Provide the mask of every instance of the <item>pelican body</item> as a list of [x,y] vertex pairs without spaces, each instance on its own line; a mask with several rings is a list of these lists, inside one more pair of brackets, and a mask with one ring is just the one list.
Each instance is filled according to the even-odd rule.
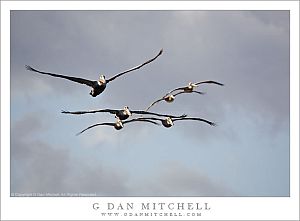
[[115,114],[120,120],[125,120],[129,118],[132,114],[128,107],[129,106],[125,106],[123,110],[117,110]]
[[102,93],[105,89],[106,87],[107,81],[106,83],[105,77],[104,75],[100,75],[100,79],[98,81],[94,81],[93,84],[92,88],[90,92],[90,95],[93,97],[95,97]]
[[169,128],[173,126],[174,124],[171,118],[169,117],[166,118],[161,121],[163,126],[167,128]]
[[171,103],[172,102],[175,100],[175,96],[171,94],[169,95],[168,95],[163,98],[167,103]]
[[120,118],[117,118],[117,120],[114,125],[114,128],[117,130],[119,130],[123,128],[124,127],[122,122]]

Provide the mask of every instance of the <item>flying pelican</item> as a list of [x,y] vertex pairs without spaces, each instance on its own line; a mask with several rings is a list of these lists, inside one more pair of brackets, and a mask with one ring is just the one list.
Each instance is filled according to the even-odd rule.
[[77,114],[77,115],[89,113],[106,112],[107,112],[111,114],[115,114],[120,120],[125,120],[131,116],[133,114],[149,115],[153,115],[161,117],[167,117],[178,118],[182,118],[187,116],[188,115],[184,114],[180,116],[176,116],[164,114],[162,114],[150,112],[135,110],[130,110],[127,105],[126,107],[125,105],[124,109],[103,109],[87,111],[77,111],[73,112],[67,111],[62,111],[62,113],[67,114]]
[[101,126],[105,125],[108,126],[112,126],[117,130],[119,130],[123,128],[124,126],[124,124],[132,122],[146,122],[151,123],[156,125],[160,125],[159,124],[155,122],[148,119],[141,119],[143,118],[137,119],[133,119],[125,121],[120,121],[122,120],[117,117],[115,118],[117,119],[115,123],[100,123],[92,125],[86,128],[77,134],[78,135],[79,135],[86,131],[87,130],[97,126]]
[[193,92],[196,87],[198,87],[198,85],[203,84],[216,84],[222,86],[224,86],[224,84],[214,81],[207,80],[209,81],[203,81],[195,83],[189,82],[189,84],[187,86],[176,88],[167,93],[168,94],[170,94],[178,90],[181,90],[187,93],[189,93]]
[[[170,103],[174,101],[176,96],[180,94],[183,94],[188,92],[182,91],[180,92],[178,92],[174,94],[171,94],[169,93],[165,95],[161,98],[155,101],[149,105],[145,111],[148,111],[151,107],[159,102],[164,100],[165,101],[168,103]],[[202,95],[206,93],[202,92],[201,92],[193,90],[194,91],[192,91],[188,93],[193,93],[202,94]]]
[[100,94],[105,90],[107,84],[117,78],[129,72],[136,70],[153,61],[162,54],[163,50],[162,48],[157,55],[153,58],[147,61],[142,64],[132,68],[119,73],[108,79],[105,78],[105,76],[101,74],[99,80],[95,81],[74,77],[57,74],[45,72],[40,71],[31,67],[32,66],[25,65],[25,68],[30,71],[36,72],[41,74],[50,75],[50,76],[62,78],[79,83],[84,84],[92,88],[90,92],[91,96],[95,97]]
[[[206,81],[203,81],[195,83],[189,82],[188,86],[176,88],[170,91],[161,98],[155,101],[148,106],[145,111],[147,111],[154,105],[159,102],[164,100],[165,101],[169,103],[173,102],[176,96],[180,94],[186,93],[190,93],[205,94],[204,92],[196,91],[194,89],[199,86],[197,85],[204,84],[216,84],[222,86],[224,86],[224,84],[215,81],[209,81],[211,80]],[[174,92],[179,90],[181,90],[181,91],[174,94],[171,94]]]
[[171,117],[167,117],[164,119],[156,118],[152,117],[149,117],[145,118],[138,118],[136,119],[141,119],[155,121],[161,121],[162,125],[167,128],[169,128],[173,126],[175,121],[182,120],[190,120],[201,121],[206,123],[212,126],[216,126],[216,124],[210,121],[206,120],[202,118],[188,118],[190,117],[180,118],[172,119]]

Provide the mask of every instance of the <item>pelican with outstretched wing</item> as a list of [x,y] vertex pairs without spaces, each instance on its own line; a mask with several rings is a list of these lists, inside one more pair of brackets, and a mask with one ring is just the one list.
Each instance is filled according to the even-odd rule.
[[187,86],[176,88],[167,93],[168,94],[170,94],[178,90],[180,90],[186,93],[190,93],[194,91],[194,89],[200,85],[201,84],[215,84],[220,86],[224,86],[224,84],[214,81],[209,80],[207,81],[203,81],[195,83],[189,82],[189,84]]
[[81,133],[85,132],[85,131],[97,126],[112,126],[117,130],[119,130],[123,128],[125,123],[126,124],[132,122],[146,122],[151,123],[156,125],[160,125],[158,123],[148,119],[139,118],[137,119],[133,119],[125,121],[121,121],[117,116],[116,119],[117,119],[115,123],[100,123],[92,125],[86,128],[77,134],[78,135],[83,134]]
[[[182,91],[179,92],[175,93],[176,94],[171,94],[169,93],[165,95],[161,98],[155,101],[148,106],[145,111],[147,111],[153,106],[161,101],[167,101],[165,102],[170,103],[174,101],[176,96],[180,94],[183,94],[188,92]],[[198,91],[197,91],[194,90],[189,93],[195,93],[200,94],[202,95],[206,93]]]
[[163,50],[162,48],[157,55],[153,58],[137,66],[119,73],[108,79],[106,79],[104,75],[101,74],[99,80],[94,81],[76,77],[68,76],[52,73],[40,71],[31,67],[32,66],[25,65],[26,69],[30,71],[36,72],[42,74],[49,75],[51,76],[65,79],[82,84],[84,84],[92,88],[90,92],[91,96],[95,97],[102,93],[105,89],[107,84],[112,81],[121,76],[127,73],[131,72],[140,68],[148,64],[153,61],[162,54]]
[[[164,95],[164,96],[153,102],[144,110],[147,111],[153,106],[161,101],[165,101],[168,103],[170,103],[174,101],[176,96],[180,94],[190,93],[194,93],[201,94],[201,95],[205,94],[204,92],[196,91],[195,88],[199,86],[197,85],[204,84],[216,84],[222,86],[224,86],[224,84],[214,81],[209,80],[207,81],[203,81],[195,83],[189,82],[189,84],[187,86],[181,87],[176,88],[170,91]],[[180,91],[174,94],[173,93],[177,91]]]
[[161,121],[162,125],[167,128],[169,128],[173,126],[175,121],[185,120],[189,120],[200,121],[208,124],[212,126],[216,126],[216,123],[212,122],[202,118],[188,117],[180,118],[176,118],[176,119],[169,117],[165,117],[167,118],[163,119],[152,117],[146,117],[144,118],[138,118],[136,119],[141,119],[155,121]]
[[79,115],[84,114],[91,113],[106,112],[111,114],[115,114],[120,120],[125,120],[131,116],[132,114],[149,115],[153,115],[161,117],[165,117],[180,118],[188,116],[185,114],[178,116],[170,115],[166,114],[162,114],[151,112],[136,110],[130,110],[127,105],[122,109],[104,109],[85,111],[73,111],[75,112],[67,111],[62,111],[62,113],[67,114],[75,114]]

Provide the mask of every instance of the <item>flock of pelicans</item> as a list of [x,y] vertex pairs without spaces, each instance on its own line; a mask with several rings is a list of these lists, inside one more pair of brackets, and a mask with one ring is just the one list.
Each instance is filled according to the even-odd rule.
[[[76,111],[72,112],[68,111],[62,111],[62,113],[67,114],[76,114],[76,115],[92,113],[105,112],[115,115],[116,121],[113,123],[100,123],[92,125],[86,128],[77,134],[78,135],[94,127],[104,125],[109,126],[113,126],[117,130],[122,129],[124,124],[135,122],[146,122],[154,124],[159,125],[159,121],[164,127],[168,128],[173,126],[175,121],[190,120],[204,122],[214,127],[216,124],[212,122],[202,118],[194,117],[189,117],[185,114],[179,116],[175,116],[167,114],[162,114],[151,112],[149,112],[149,109],[159,102],[164,101],[169,103],[173,102],[177,95],[189,93],[204,94],[203,92],[197,91],[195,90],[199,85],[204,84],[214,84],[218,85],[223,86],[223,84],[215,81],[208,80],[195,83],[190,82],[187,86],[179,87],[174,89],[170,91],[160,98],[156,100],[152,103],[144,110],[131,110],[126,106],[122,109],[117,110],[115,109],[103,109],[87,111]],[[105,89],[108,83],[125,74],[136,70],[152,62],[162,54],[163,50],[161,49],[157,55],[151,59],[137,66],[119,73],[108,79],[106,79],[104,75],[100,75],[100,79],[95,81],[82,78],[74,77],[51,73],[40,71],[31,67],[27,65],[25,66],[27,70],[51,76],[65,79],[82,84],[84,84],[91,87],[90,95],[95,97],[102,93]],[[126,120],[134,114],[138,115],[140,116],[129,120]],[[144,117],[144,115],[149,115],[152,117]]]

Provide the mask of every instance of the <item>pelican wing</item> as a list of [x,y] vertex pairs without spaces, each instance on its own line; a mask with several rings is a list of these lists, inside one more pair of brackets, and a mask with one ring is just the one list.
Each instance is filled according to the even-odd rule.
[[153,115],[161,117],[165,117],[178,118],[186,117],[187,115],[185,114],[178,116],[163,114],[156,113],[152,112],[144,111],[131,111],[131,113],[139,114],[144,115]]
[[180,94],[183,94],[187,92],[181,91],[179,92],[178,92],[172,95],[175,97]]
[[121,122],[124,124],[137,121],[144,122],[153,123],[151,124],[160,125],[152,120],[156,120],[153,118],[154,119],[148,118],[135,118],[137,119],[133,119]]
[[187,87],[180,87],[176,88],[168,92],[165,96],[166,96],[178,90],[183,90]]
[[204,93],[206,92],[202,92],[193,90],[192,93],[196,93],[202,95],[206,94]]
[[148,111],[152,106],[161,101],[165,99],[163,98],[165,97],[161,98],[155,101],[148,106],[145,111]]
[[41,74],[50,75],[50,76],[62,78],[75,82],[87,85],[88,86],[93,87],[95,83],[95,81],[93,81],[81,78],[74,77],[62,75],[52,73],[44,72],[38,70],[33,68],[30,66],[26,65],[25,68],[30,71],[36,72]]
[[157,55],[153,58],[145,62],[144,63],[134,67],[130,69],[129,69],[117,74],[110,78],[111,79],[106,80],[106,84],[107,83],[129,72],[136,70],[153,61],[162,54],[163,50],[162,48]]
[[67,111],[63,111],[60,113],[69,114],[77,114],[77,115],[89,113],[105,112],[108,112],[112,114],[116,114],[119,110],[107,109],[100,109],[98,110],[82,111],[73,111],[75,112]]
[[173,121],[182,120],[192,120],[201,121],[206,123],[212,126],[216,126],[216,124],[210,121],[200,118],[180,118],[176,119],[173,119]]
[[203,81],[195,83],[196,85],[208,83],[209,84],[216,84],[222,86],[224,86],[224,84],[214,81],[213,81],[207,80],[209,81]]
[[[189,92],[190,93],[194,93],[201,94],[202,95],[206,93],[204,92],[203,92],[192,90],[194,91]],[[176,93],[172,95],[174,96],[174,97],[180,94],[188,93],[184,91],[183,91],[179,92]]]
[[97,123],[99,124],[95,124],[90,126],[86,128],[80,132],[75,135],[80,135],[81,134],[87,130],[88,130],[94,127],[99,126],[105,125],[109,126],[113,126],[116,124],[114,123]]

